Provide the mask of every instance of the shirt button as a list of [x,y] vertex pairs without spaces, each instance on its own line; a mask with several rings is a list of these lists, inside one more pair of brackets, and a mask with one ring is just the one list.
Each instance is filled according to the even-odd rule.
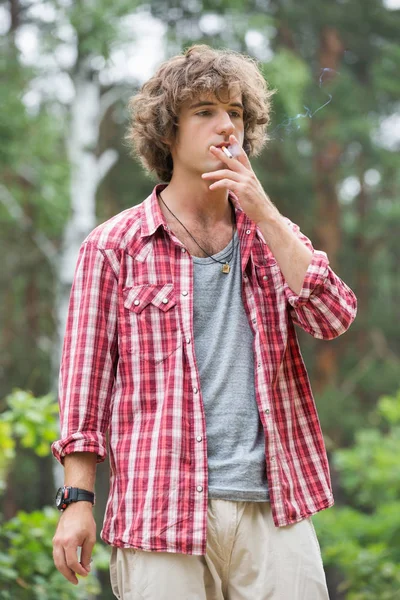
[[270,409],[266,408],[268,409],[265,409],[265,412],[264,410],[265,414],[269,415],[267,414],[270,414]]
[[247,275],[243,275],[243,279],[247,280]]
[[251,232],[251,230],[246,230],[246,234],[249,235]]
[[263,278],[263,280],[268,280],[268,276],[264,275]]
[[167,304],[169,300],[166,298],[165,298],[161,301],[165,304]]
[[188,292],[187,291],[183,291],[182,294],[183,296],[187,296],[188,294]]
[[185,253],[187,251],[185,250],[187,249],[183,248],[181,249],[182,253]]
[[198,389],[199,388],[195,387],[194,386],[193,391],[196,395],[198,393]]
[[252,322],[255,324],[257,321],[255,317],[253,320],[252,318]]
[[275,462],[275,458],[273,455],[270,459],[271,462]]
[[134,303],[136,306],[140,304],[140,301],[139,300],[135,300]]
[[191,338],[189,337],[188,338],[187,336],[186,341],[188,344],[191,342]]
[[198,442],[201,442],[202,440],[202,436],[197,436],[197,438],[196,438]]
[[261,362],[258,362],[257,365],[257,367],[261,367]]
[[198,487],[197,485],[197,490],[198,492],[202,492],[203,491],[203,487],[199,485]]

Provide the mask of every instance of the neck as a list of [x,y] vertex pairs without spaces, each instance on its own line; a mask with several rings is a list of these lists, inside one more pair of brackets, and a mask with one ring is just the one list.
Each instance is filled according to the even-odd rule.
[[[231,210],[229,202],[229,193],[225,190],[220,190],[210,191],[208,182],[202,181],[194,185],[182,184],[172,180],[162,192],[162,198],[170,210],[186,223],[196,223],[210,229],[219,224],[227,223],[231,223]],[[166,217],[168,216],[165,207],[161,202],[160,205],[161,209]]]
[[[197,230],[190,231],[180,219],[165,202],[161,192],[158,192],[160,209],[166,214],[166,219],[167,223],[171,223],[170,228],[173,232],[187,248],[192,255],[199,256],[211,256],[219,251],[227,245],[229,239],[233,239],[235,228],[235,210],[233,204],[229,201],[229,206],[231,213],[231,222],[229,225],[221,221],[215,229],[206,231],[204,227],[200,224],[196,224]],[[179,223],[179,228],[176,223]]]

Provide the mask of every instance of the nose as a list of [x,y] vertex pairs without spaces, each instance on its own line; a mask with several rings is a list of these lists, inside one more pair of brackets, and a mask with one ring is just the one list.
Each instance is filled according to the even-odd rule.
[[217,130],[219,135],[224,135],[222,134],[228,135],[232,134],[235,130],[235,127],[229,115],[226,111],[222,111],[221,116],[218,122]]

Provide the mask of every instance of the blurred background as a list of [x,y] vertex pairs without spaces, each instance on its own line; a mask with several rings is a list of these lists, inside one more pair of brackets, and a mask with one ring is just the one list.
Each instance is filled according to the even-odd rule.
[[[66,311],[79,244],[96,225],[144,199],[156,184],[130,156],[124,138],[127,122],[127,102],[160,63],[195,42],[243,52],[258,59],[265,78],[275,89],[270,141],[260,157],[252,160],[253,168],[273,202],[311,238],[316,248],[326,251],[334,269],[358,295],[358,317],[347,334],[330,342],[316,341],[299,330],[300,343],[311,380],[329,454],[336,506],[313,517],[320,540],[332,600],[393,600],[400,597],[400,81],[400,0],[216,0],[150,1],[144,4],[133,0],[11,0],[0,4],[2,107],[0,113],[0,320],[0,600],[112,599],[108,571],[108,549],[100,540],[96,547],[93,573],[74,588],[56,571],[52,561],[52,539],[59,516],[52,501],[64,474],[50,454],[50,443],[58,438],[57,375]],[[108,463],[98,466],[96,517],[100,531],[108,488]]]

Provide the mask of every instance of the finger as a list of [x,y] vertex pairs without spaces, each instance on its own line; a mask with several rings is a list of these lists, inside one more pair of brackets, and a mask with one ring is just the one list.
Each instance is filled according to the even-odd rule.
[[58,545],[54,545],[53,552],[53,557],[54,563],[57,569],[67,580],[75,585],[78,585],[78,580],[74,572],[67,566],[66,561],[65,553],[63,547]]
[[222,180],[212,183],[209,187],[210,191],[211,189],[213,190],[219,188],[226,188],[234,192],[235,192],[236,185],[234,181],[227,179],[222,179]]
[[211,146],[210,151],[221,160],[229,166],[230,170],[233,171],[239,171],[239,172],[243,169],[243,165],[237,160],[234,160],[234,158],[230,158],[226,156],[224,152],[219,148],[215,146]]
[[237,173],[233,171],[224,169],[226,170],[221,170],[210,172],[209,172],[202,174],[202,178],[205,179],[217,179],[223,177],[227,177],[232,179],[236,181],[240,181],[240,174]]
[[82,547],[80,562],[83,567],[88,572],[90,571],[91,557],[94,545],[95,545],[95,540],[91,541],[88,537],[83,544]]
[[239,154],[235,157],[237,161],[247,168],[251,169],[252,170],[251,164],[248,157],[239,141],[236,138],[232,133],[229,138],[230,144],[236,148],[237,146]]
[[65,553],[67,566],[75,573],[82,576],[87,576],[88,572],[81,564],[78,560],[77,550],[77,546],[73,545],[65,548]]

